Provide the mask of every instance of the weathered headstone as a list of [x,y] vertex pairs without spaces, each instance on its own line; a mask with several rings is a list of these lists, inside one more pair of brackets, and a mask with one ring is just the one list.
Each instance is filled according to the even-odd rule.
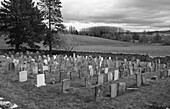
[[49,67],[47,66],[43,66],[43,72],[50,70],[49,69]]
[[119,82],[118,87],[118,95],[123,95],[121,94],[125,93],[126,87],[126,83],[124,82]]
[[119,70],[115,70],[114,73],[114,81],[118,80],[119,78]]
[[37,87],[46,86],[45,81],[45,74],[38,74],[37,77],[37,84],[36,85]]
[[130,75],[134,75],[133,68],[134,67],[129,67]]
[[65,79],[63,80],[62,81],[62,92],[66,92],[69,88],[70,90],[70,85],[71,81],[69,79]]
[[23,82],[27,81],[27,71],[23,71],[19,72],[19,82]]
[[104,74],[104,80],[105,84],[107,82],[109,82],[108,79],[108,73]]
[[113,74],[114,73],[110,72],[108,74],[108,82],[112,81],[113,79]]
[[103,86],[98,84],[98,85],[95,86],[95,99],[97,102],[101,100],[102,98],[102,93],[103,95],[102,90],[103,92],[102,88]]
[[94,74],[94,69],[91,68],[90,71],[90,76],[93,76]]
[[111,93],[111,98],[113,98],[117,96],[118,94],[118,84],[111,84],[111,89],[110,87],[111,91],[110,89]]
[[160,79],[164,78],[164,70],[162,69],[159,70],[160,74]]
[[99,84],[103,84],[104,82],[104,75],[103,74],[99,74],[97,78],[97,83]]
[[136,83],[137,87],[140,87],[142,83],[142,79],[141,74],[142,73],[138,72],[136,74]]

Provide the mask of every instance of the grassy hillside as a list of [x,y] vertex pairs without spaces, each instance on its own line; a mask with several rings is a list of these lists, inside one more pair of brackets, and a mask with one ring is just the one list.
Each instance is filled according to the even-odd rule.
[[[96,37],[88,36],[76,35],[72,35],[73,41],[76,41],[74,42],[78,43],[78,47],[77,45],[73,50],[91,51],[99,51],[106,52],[123,53],[134,53],[145,54],[149,54],[153,56],[163,56],[170,55],[170,46],[163,46],[156,44],[142,44],[129,42],[125,42],[113,40],[105,39]],[[2,49],[6,49],[7,47],[7,46],[4,41],[4,38],[0,38],[0,48]],[[44,48],[41,44],[41,48],[44,49],[48,49],[48,47]]]

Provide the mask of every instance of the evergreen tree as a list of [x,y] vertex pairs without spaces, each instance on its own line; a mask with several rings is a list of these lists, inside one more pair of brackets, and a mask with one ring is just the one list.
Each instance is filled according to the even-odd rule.
[[0,10],[0,30],[6,33],[6,43],[13,47],[14,45],[17,50],[24,46],[32,48],[36,48],[40,47],[36,44],[39,43],[42,41],[41,31],[45,28],[45,26],[42,22],[43,20],[39,10],[38,9],[32,1],[33,0],[3,0],[5,1],[1,2],[2,6]]
[[52,47],[54,39],[55,38],[57,37],[53,35],[61,31],[65,28],[63,24],[61,23],[63,22],[62,17],[61,11],[60,9],[62,8],[60,0],[40,0],[40,2],[38,2],[39,7],[40,5],[40,10],[43,15],[44,20],[46,25],[47,25],[48,29],[46,37],[44,41],[44,45],[48,45],[49,47],[50,54],[52,51]]

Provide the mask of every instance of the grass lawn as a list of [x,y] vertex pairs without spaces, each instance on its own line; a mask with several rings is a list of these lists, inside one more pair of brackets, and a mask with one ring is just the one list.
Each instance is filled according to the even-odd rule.
[[[110,98],[109,95],[109,90],[110,84],[105,84],[104,87],[103,97],[100,101],[96,102],[95,103],[94,94],[94,89],[82,86],[83,82],[81,79],[75,77],[72,81],[71,84],[72,88],[67,92],[69,93],[62,93],[61,90],[61,83],[53,84],[55,85],[47,84],[47,86],[37,88],[35,85],[35,79],[31,79],[29,78],[27,82],[20,83],[16,78],[15,74],[6,73],[8,74],[1,74],[0,77],[0,96],[17,104],[20,107],[17,109],[165,109],[165,107],[170,107],[170,79],[168,78],[161,79],[156,81],[151,81],[146,84],[148,85],[143,86],[138,89],[134,91],[127,90],[124,94],[115,98]],[[134,86],[135,82],[135,78],[136,77],[132,76],[130,77],[126,77],[123,79],[118,80],[126,82],[128,88]],[[154,75],[158,75],[159,74],[155,72],[147,75],[147,79]],[[110,82],[113,83],[115,82]]]

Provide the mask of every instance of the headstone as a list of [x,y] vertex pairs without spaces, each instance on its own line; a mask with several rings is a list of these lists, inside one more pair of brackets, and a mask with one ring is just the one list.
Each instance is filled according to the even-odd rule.
[[106,74],[108,73],[104,74],[104,80],[105,84],[107,82],[109,82],[108,79],[108,74]]
[[110,89],[111,93],[111,98],[113,98],[117,96],[118,94],[118,84],[111,84],[111,91]]
[[94,74],[94,69],[91,68],[90,71],[90,76],[93,76]]
[[89,65],[89,69],[92,69],[93,68],[92,65]]
[[43,66],[43,72],[48,71],[49,70],[48,66]]
[[125,93],[126,87],[126,83],[124,82],[119,82],[118,87],[118,95],[123,95],[121,94]]
[[170,77],[170,69],[168,69],[168,77]]
[[99,74],[97,80],[98,85],[99,84],[103,84],[104,82],[104,75],[103,74]]
[[71,81],[69,79],[66,79],[62,80],[62,91],[64,92],[68,90],[69,88],[70,90],[70,85]]
[[114,73],[110,72],[108,74],[108,82],[112,81],[113,79],[113,74]]
[[87,87],[91,86],[91,81],[89,77],[86,77],[85,80],[85,86]]
[[142,74],[142,85],[145,85],[146,83],[146,75],[144,74]]
[[27,81],[27,71],[23,71],[19,72],[19,82],[23,82]]
[[134,75],[133,68],[134,67],[129,67],[130,75]]
[[37,63],[33,63],[34,67],[33,65],[32,68],[33,74],[38,74],[38,64]]
[[141,73],[137,72],[139,73],[136,73],[136,83],[137,87],[140,87],[142,83],[142,80]]
[[100,101],[102,98],[102,85],[99,85],[99,84],[95,86],[95,99],[96,101]]
[[119,70],[115,70],[114,73],[114,81],[118,80],[119,78]]
[[109,68],[105,68],[104,72],[106,73],[104,74],[108,73]]
[[37,87],[46,86],[45,81],[45,74],[38,74],[37,77],[37,84],[36,85]]
[[160,77],[161,79],[164,78],[164,70],[162,69],[160,69]]

